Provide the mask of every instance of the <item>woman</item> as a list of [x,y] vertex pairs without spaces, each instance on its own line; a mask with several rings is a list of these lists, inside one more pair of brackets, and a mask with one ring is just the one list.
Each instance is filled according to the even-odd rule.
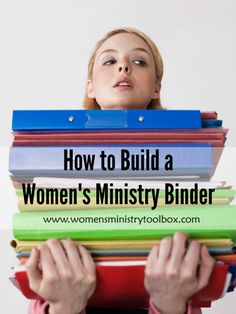
[[[160,92],[163,69],[162,59],[156,45],[143,33],[134,29],[128,28],[113,30],[99,41],[95,48],[89,61],[86,94],[84,104],[84,109],[161,109]],[[77,314],[85,311],[86,305],[96,286],[96,276],[95,265],[89,253],[85,248],[76,246],[73,241],[49,239],[44,245],[34,249],[27,263],[27,269],[31,288],[38,294],[47,301],[43,303],[35,301],[30,304],[30,313],[71,314]],[[157,245],[153,247],[147,259],[144,282],[150,298],[149,314],[200,314],[201,310],[188,303],[189,298],[207,285],[214,266],[214,260],[209,254],[206,246],[201,246],[197,241],[193,241],[187,246],[188,240],[186,234],[177,232],[173,237],[166,237]],[[40,261],[42,268],[42,274],[37,267]]]

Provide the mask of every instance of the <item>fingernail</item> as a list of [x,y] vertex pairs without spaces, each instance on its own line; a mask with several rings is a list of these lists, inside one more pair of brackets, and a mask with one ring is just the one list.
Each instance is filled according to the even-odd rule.
[[206,245],[203,246],[204,253],[208,253],[208,249]]

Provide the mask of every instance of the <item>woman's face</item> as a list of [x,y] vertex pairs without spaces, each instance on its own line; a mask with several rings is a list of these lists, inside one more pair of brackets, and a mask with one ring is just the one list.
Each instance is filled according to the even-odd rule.
[[159,84],[156,80],[155,71],[155,65],[152,53],[149,47],[142,38],[134,34],[122,33],[111,36],[105,41],[97,51],[95,57],[92,75],[92,79],[88,81],[87,94],[89,98],[95,98],[101,109],[146,109],[151,100],[159,98]]

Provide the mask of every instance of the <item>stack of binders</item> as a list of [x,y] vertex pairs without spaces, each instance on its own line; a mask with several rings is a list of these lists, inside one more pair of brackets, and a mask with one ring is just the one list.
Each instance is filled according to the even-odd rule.
[[[223,150],[228,130],[222,127],[222,121],[218,120],[216,112],[201,112],[197,110],[51,110],[30,111],[14,111],[12,127],[14,139],[9,158],[9,170],[18,198],[19,212],[14,215],[13,222],[14,239],[11,244],[15,249],[20,264],[13,269],[12,280],[28,299],[41,299],[29,287],[25,264],[33,247],[50,238],[70,238],[89,249],[97,265],[97,287],[88,305],[96,307],[147,308],[149,299],[144,287],[144,270],[146,258],[152,246],[158,243],[165,236],[172,235],[177,231],[186,232],[190,238],[197,239],[208,246],[209,252],[216,258],[215,266],[208,286],[192,297],[193,302],[202,307],[209,307],[212,301],[220,298],[226,293],[234,290],[236,278],[236,206],[230,205],[235,196],[235,190],[224,182],[210,182],[216,168]],[[157,224],[157,219],[172,217],[170,221]],[[186,223],[186,218],[191,219],[191,223]],[[99,223],[91,222],[95,217]]]

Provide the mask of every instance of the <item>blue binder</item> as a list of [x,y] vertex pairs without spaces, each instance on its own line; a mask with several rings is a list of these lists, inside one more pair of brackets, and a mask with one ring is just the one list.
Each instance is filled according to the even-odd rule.
[[227,292],[231,292],[234,291],[234,290],[236,286],[236,265],[230,264],[229,267],[228,272],[232,274],[232,275],[229,286],[227,290]]
[[[9,170],[15,179],[24,177],[31,178],[38,176],[87,177],[122,177],[126,178],[139,177],[146,177],[159,178],[157,177],[189,176],[209,178],[214,168],[213,161],[213,152],[210,144],[205,143],[203,144],[150,144],[130,145],[80,146],[68,147],[64,146],[56,147],[10,147]],[[111,155],[115,156],[115,166],[112,170],[107,168],[107,170],[101,169],[101,159],[100,155],[103,150],[106,156]],[[171,155],[173,158],[173,170],[166,170],[166,155]],[[151,163],[151,156],[157,156],[157,150],[158,150],[158,170],[153,170]],[[136,169],[133,168],[132,156],[138,156],[140,162],[136,162]],[[123,163],[125,157],[127,157],[127,151],[130,156],[126,159],[131,164]],[[65,159],[66,165],[67,170],[65,170]],[[149,163],[149,168],[146,164]],[[153,157],[155,161],[157,158]],[[87,170],[85,165],[87,163]]]
[[[134,255],[139,256],[141,255],[146,256],[150,253],[150,249],[148,248],[144,248],[142,249],[101,249],[103,250],[95,249],[91,249],[89,250],[93,257],[94,256],[130,256],[128,255],[136,256]],[[208,247],[208,250],[209,254],[214,255],[219,255],[219,251],[221,254],[223,251],[224,255],[227,255],[232,254],[233,248],[232,246],[225,246],[221,247]],[[28,258],[30,256],[31,252],[30,250],[22,250],[20,251],[16,251],[16,257],[19,258],[24,257]],[[229,267],[229,272],[233,273],[232,272],[231,270],[236,271],[236,265],[234,265],[234,269]],[[226,292],[232,291],[234,290],[229,290]],[[235,286],[236,282],[234,282]]]
[[17,110],[13,111],[12,128],[15,131],[30,131],[39,130],[43,131],[56,130],[92,130],[113,129],[117,130],[122,129],[136,129],[140,130],[145,129],[197,129],[201,128],[201,114],[199,110]]
[[203,119],[202,122],[202,128],[218,128],[222,127],[223,123],[223,120],[211,120]]

